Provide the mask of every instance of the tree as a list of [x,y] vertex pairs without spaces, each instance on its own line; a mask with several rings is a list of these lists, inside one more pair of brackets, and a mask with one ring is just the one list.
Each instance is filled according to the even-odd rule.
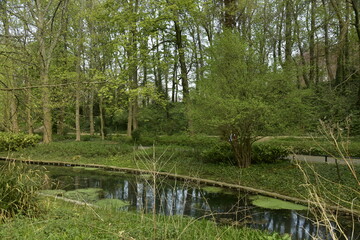
[[237,34],[226,31],[214,41],[211,51],[211,59],[209,63],[209,68],[208,75],[199,83],[198,92],[194,97],[194,102],[192,112],[195,127],[199,129],[204,127],[218,130],[222,133],[223,139],[230,142],[235,156],[238,167],[244,168],[249,166],[251,162],[252,143],[262,134],[265,134],[274,118],[276,110],[275,103],[277,97],[273,95],[287,94],[287,92],[276,91],[272,88],[271,79],[264,76],[264,67],[259,64],[255,52],[250,49],[240,38]]
[[[44,132],[43,139],[44,143],[48,143],[52,141],[52,119],[50,89],[46,86],[50,84],[49,73],[53,52],[58,42],[61,33],[62,21],[62,15],[66,10],[67,0],[52,1],[36,0],[32,3],[28,1],[26,7],[30,12],[35,25],[35,31],[33,34],[38,43],[38,51],[39,65],[40,81],[43,85],[42,92],[42,102],[43,118]],[[59,20],[58,23],[54,21]]]

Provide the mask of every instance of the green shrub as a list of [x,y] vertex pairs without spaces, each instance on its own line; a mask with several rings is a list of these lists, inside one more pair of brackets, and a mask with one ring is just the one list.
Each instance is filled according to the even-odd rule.
[[141,136],[141,132],[140,129],[136,129],[132,131],[131,134],[132,139],[135,144],[136,141],[136,143],[140,141]]
[[31,135],[20,133],[1,132],[0,135],[0,151],[14,151],[22,149],[27,147],[34,146],[42,139],[39,135]]
[[[287,149],[281,146],[277,146],[272,144],[262,143],[255,143],[252,148],[252,163],[273,163],[280,159],[283,159],[288,156],[289,153]],[[232,149],[230,144],[224,141],[216,144],[211,147],[206,149],[201,152],[200,156],[204,162],[215,163],[224,163],[234,165],[236,165],[236,163]]]
[[25,164],[17,164],[14,162],[6,162],[0,169],[0,220],[3,220],[7,218],[11,218],[19,214],[31,217],[39,214],[41,209],[37,196],[38,196],[37,191],[41,189],[48,182],[45,174],[38,170],[32,170]]
[[255,163],[273,163],[277,161],[278,160],[283,159],[289,155],[289,151],[284,147],[277,145],[265,143],[257,143],[253,145],[252,150],[252,162]]
[[195,149],[209,148],[219,143],[220,142],[218,137],[214,137],[205,135],[200,135],[182,134],[179,134],[175,135],[166,135],[158,136],[154,139],[157,146],[158,145],[170,145],[183,146],[197,148]]
[[236,165],[236,160],[235,162],[234,154],[229,143],[225,142],[218,142],[220,143],[216,144],[209,148],[202,151],[200,155],[202,160],[205,162],[214,163],[224,163],[232,165]]

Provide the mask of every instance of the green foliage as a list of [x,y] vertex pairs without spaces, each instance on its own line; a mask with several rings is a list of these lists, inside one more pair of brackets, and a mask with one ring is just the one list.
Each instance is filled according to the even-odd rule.
[[[193,96],[193,104],[191,114],[193,121],[194,128],[199,131],[206,132],[210,129],[215,129],[220,130],[224,137],[232,135],[236,135],[236,141],[232,141],[232,146],[238,167],[247,167],[251,161],[251,144],[258,136],[271,133],[284,127],[278,123],[281,115],[285,115],[295,109],[289,109],[285,113],[280,111],[279,105],[285,105],[290,101],[297,96],[291,94],[293,89],[290,85],[291,78],[289,79],[284,75],[269,72],[265,66],[256,60],[256,54],[237,34],[226,31],[218,37],[210,49],[209,73],[207,77],[198,83],[198,91]],[[292,106],[296,107],[298,105],[294,104]],[[285,121],[285,117],[280,120]]]
[[58,200],[56,201],[48,200],[46,205],[49,206],[48,214],[40,218],[31,219],[17,218],[0,226],[0,236],[4,239],[20,240],[25,239],[49,240],[68,239],[135,239],[143,240],[148,239],[168,239],[191,240],[232,239],[239,239],[256,240],[260,239],[279,240],[291,240],[287,234],[283,236],[277,233],[271,233],[264,231],[243,227],[221,226],[212,221],[202,220],[196,221],[192,218],[177,216],[158,216],[156,220],[156,236],[154,236],[154,223],[151,215],[131,212],[115,211],[111,208],[92,208],[76,205]]
[[38,135],[31,135],[20,133],[0,132],[0,151],[14,151],[18,150],[32,146],[34,146],[41,141],[41,137]]
[[[289,151],[284,147],[275,144],[265,143],[254,143],[252,149],[252,159],[253,163],[274,163],[279,160],[283,159],[289,155]],[[218,163],[223,163],[231,165],[236,165],[234,154],[229,143],[225,142],[220,142],[206,149],[201,152],[201,157],[204,162],[213,163],[220,164]]]
[[138,143],[140,141],[141,137],[141,131],[140,129],[137,129],[133,130],[131,134],[132,140],[134,143]]
[[156,144],[167,145],[185,146],[194,148],[199,149],[213,145],[215,143],[219,142],[219,138],[217,137],[210,136],[198,134],[193,135],[189,134],[177,134],[179,135],[175,135],[167,136],[169,135],[160,136],[156,138]]
[[139,124],[142,130],[146,132],[150,133],[154,135],[162,135],[166,134],[169,135],[178,134],[185,131],[187,128],[187,119],[185,115],[185,107],[184,103],[168,103],[164,106],[159,104],[151,104],[141,109],[138,115],[139,117]]
[[230,144],[226,142],[220,142],[216,144],[215,144],[209,148],[206,149],[201,152],[201,158],[204,162],[213,163],[220,164],[218,163],[223,163],[231,165],[236,165],[236,160],[235,162],[234,154],[232,151]]
[[94,203],[98,201],[103,197],[104,193],[102,189],[98,188],[87,188],[85,189],[77,189],[72,191],[68,191],[63,194],[65,198],[67,198],[79,201],[90,203]]
[[109,157],[114,156],[119,154],[130,153],[133,149],[131,145],[124,144],[120,144],[115,142],[99,141],[78,142],[72,141],[66,142],[54,142],[45,145],[41,144],[34,148],[23,149],[22,153],[26,155],[36,155],[41,152],[43,157],[42,158],[47,160],[52,159],[52,160],[57,159],[61,160],[66,159],[70,159],[77,160],[81,158],[94,158]]
[[252,152],[252,161],[255,163],[273,163],[277,161],[285,158],[289,155],[289,151],[284,147],[278,145],[266,143],[257,143],[253,145]]
[[248,135],[251,137],[263,132],[271,119],[271,114],[274,112],[272,108],[272,103],[265,98],[267,94],[271,94],[264,86],[268,84],[268,79],[264,77],[266,70],[263,66],[255,61],[253,56],[254,52],[235,34],[226,32],[217,38],[210,51],[212,57],[209,63],[209,76],[200,82],[198,94],[193,95],[194,101],[192,116],[194,120],[194,127],[202,131],[208,128],[214,128],[226,131],[226,135],[229,135],[231,131],[236,132],[238,136]]
[[[305,155],[326,156],[324,155],[330,156],[332,155],[337,156],[338,154],[334,151],[334,147],[331,142],[328,141],[321,137],[281,137],[267,140],[266,143],[271,145],[286,149],[290,153],[301,154]],[[347,149],[347,154],[352,157],[360,157],[360,140],[356,137],[350,137],[348,141],[340,141],[339,144],[343,146]]]
[[307,207],[302,205],[296,204],[290,202],[277,199],[269,197],[258,195],[250,197],[251,201],[252,199],[252,204],[259,207],[263,208],[274,209],[280,209],[299,210],[306,210],[309,208]]
[[129,202],[118,199],[102,199],[98,201],[97,200],[96,205],[103,208],[116,210],[117,209],[121,208],[125,206],[129,206],[130,204]]
[[18,164],[14,162],[6,162],[0,169],[0,220],[3,220],[7,218],[11,218],[19,214],[31,217],[38,215],[41,211],[41,207],[39,203],[37,191],[41,189],[46,183],[45,175],[40,171],[31,169],[25,164]]

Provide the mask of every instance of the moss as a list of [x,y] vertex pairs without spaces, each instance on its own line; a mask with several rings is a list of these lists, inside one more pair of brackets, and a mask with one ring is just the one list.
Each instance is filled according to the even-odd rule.
[[74,167],[72,167],[73,172],[77,172],[76,173],[84,171],[84,167],[78,166]]
[[94,204],[96,205],[103,208],[108,209],[118,209],[125,206],[129,206],[130,204],[129,202],[117,199],[102,199],[98,201]]
[[152,177],[152,175],[150,174],[143,174],[139,175],[141,178],[146,179],[151,179]]
[[91,171],[95,171],[99,169],[100,168],[93,168],[87,167],[89,168],[84,168],[84,170]]
[[68,192],[64,193],[64,197],[71,199],[81,201],[94,203],[101,199],[103,195],[103,190],[99,188],[88,188],[86,189],[79,189],[71,191],[66,191]]
[[64,190],[57,189],[55,190],[41,190],[40,193],[41,193],[54,196],[62,196],[64,195],[66,191]]
[[201,189],[209,193],[219,193],[223,192],[224,189],[219,187],[205,186],[207,187],[204,187]]
[[250,199],[252,200],[252,204],[259,207],[271,209],[280,209],[299,210],[305,210],[309,209],[305,206],[289,202],[273,198],[269,197],[261,196],[262,195],[258,195],[256,196],[251,196]]

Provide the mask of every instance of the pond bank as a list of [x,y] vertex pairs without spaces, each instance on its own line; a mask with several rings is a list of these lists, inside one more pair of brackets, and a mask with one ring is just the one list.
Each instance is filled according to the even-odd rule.
[[[98,168],[110,171],[116,171],[129,173],[136,174],[148,174],[165,177],[171,179],[184,180],[193,182],[203,184],[232,189],[235,189],[247,192],[258,194],[293,202],[312,206],[317,204],[310,200],[306,200],[298,198],[288,196],[276,193],[254,188],[240,185],[206,179],[171,173],[151,171],[150,170],[138,169],[122,167],[103,165],[95,164],[87,164],[70,162],[54,161],[23,160],[10,158],[0,157],[0,160],[7,161],[13,161],[25,163],[29,164],[44,165],[60,166],[73,167],[81,167]],[[358,211],[345,208],[337,206],[325,206],[329,209],[333,211],[339,211],[345,214],[350,215],[354,214],[360,216],[360,212]]]

